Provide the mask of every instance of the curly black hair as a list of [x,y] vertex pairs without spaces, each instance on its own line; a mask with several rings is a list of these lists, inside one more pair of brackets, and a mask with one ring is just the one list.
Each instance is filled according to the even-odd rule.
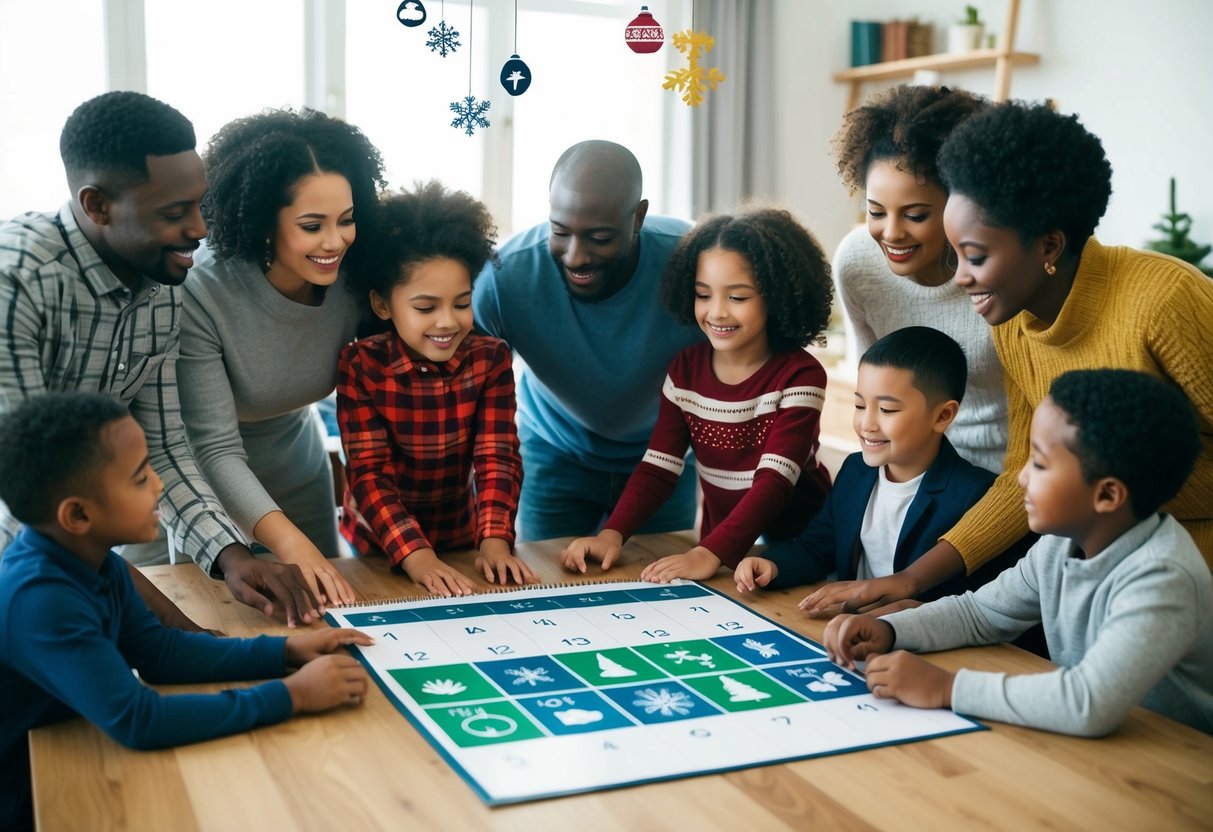
[[1120,369],[1069,370],[1052,381],[1049,397],[1077,429],[1076,447],[1071,448],[1078,458],[1087,483],[1109,475],[1123,482],[1129,493],[1134,516],[1139,519],[1147,518],[1178,493],[1194,467],[1201,446],[1196,412],[1184,393],[1162,379],[1136,371]]
[[944,144],[938,158],[939,172],[950,191],[967,197],[979,206],[987,225],[1014,229],[1025,245],[1048,232],[1060,230],[1065,234],[1067,253],[1079,254],[1106,210],[1111,193],[1111,167],[1100,140],[1084,128],[1075,115],[1061,115],[1046,104],[1007,102],[994,106],[957,127]]
[[349,286],[365,299],[373,290],[381,297],[388,298],[394,287],[408,281],[409,267],[434,258],[448,258],[464,264],[473,282],[487,262],[494,257],[497,228],[486,206],[465,192],[450,190],[436,180],[415,183],[413,190],[386,194],[379,203],[377,213],[377,234],[368,244],[364,252],[364,267],[350,273]]
[[931,407],[948,400],[961,402],[965,393],[968,371],[967,362],[963,349],[955,340],[943,332],[927,326],[909,326],[891,332],[874,342],[861,357],[860,364],[904,370],[911,374],[913,386],[922,393]]
[[869,169],[874,162],[894,159],[902,170],[929,181],[940,182],[936,158],[945,139],[960,123],[990,106],[986,99],[971,93],[942,86],[900,85],[874,97],[847,113],[839,130],[832,140],[838,172],[849,193],[853,194],[864,188]]
[[170,105],[141,93],[126,91],[117,91],[99,95],[79,105],[66,120],[60,136],[60,153],[69,182],[75,184],[82,175],[104,172],[114,174],[133,183],[144,182],[148,179],[146,156],[167,156],[196,149],[196,136],[191,122]]
[[834,292],[829,260],[811,233],[786,210],[771,208],[750,208],[734,214],[709,217],[700,222],[680,241],[665,270],[662,286],[662,301],[677,319],[684,324],[695,324],[695,284],[699,257],[702,252],[715,248],[736,252],[746,258],[753,269],[758,291],[765,301],[767,313],[767,334],[772,351],[780,351],[805,346],[817,340],[828,324]]
[[[262,265],[273,259],[272,247],[279,211],[293,202],[295,185],[305,176],[319,172],[341,174],[350,184],[359,237],[373,234],[375,208],[379,192],[386,187],[380,152],[357,127],[305,107],[300,113],[290,109],[269,110],[228,123],[209,141],[204,158],[209,189],[200,206],[208,227],[207,244],[220,258],[239,257]],[[345,258],[350,270],[357,268],[362,247],[355,244]]]
[[0,499],[6,503],[15,518],[28,525],[43,525],[54,521],[58,504],[62,499],[89,488],[88,478],[112,459],[112,452],[100,435],[105,426],[130,415],[128,408],[112,397],[95,393],[57,392],[33,396],[0,419]]

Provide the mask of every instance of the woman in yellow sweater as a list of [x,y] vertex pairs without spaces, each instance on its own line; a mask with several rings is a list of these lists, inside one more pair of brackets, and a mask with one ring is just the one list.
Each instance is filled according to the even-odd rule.
[[943,217],[947,237],[960,256],[955,281],[967,291],[976,311],[992,326],[995,345],[1004,368],[1008,397],[1009,438],[1004,470],[983,499],[929,551],[907,570],[885,579],[830,584],[811,596],[806,607],[809,613],[856,609],[912,598],[952,575],[974,570],[1017,541],[1028,529],[1018,475],[1030,456],[1028,433],[1032,413],[1058,375],[1073,369],[1112,367],[1144,371],[1173,383],[1189,397],[1199,415],[1202,449],[1194,470],[1178,495],[1162,509],[1176,517],[1192,535],[1206,560],[1213,566],[1213,282],[1193,266],[1160,254],[1102,245],[1091,235],[1107,207],[1112,172],[1101,143],[1072,116],[1063,116],[1045,107],[1008,102],[970,119],[955,130],[941,150],[937,165],[951,192]]

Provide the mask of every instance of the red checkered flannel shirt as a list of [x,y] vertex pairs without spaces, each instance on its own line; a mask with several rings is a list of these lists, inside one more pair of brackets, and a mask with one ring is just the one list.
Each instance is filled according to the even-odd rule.
[[339,363],[337,416],[347,461],[348,486],[344,500],[342,533],[360,553],[383,552],[394,565],[418,549],[452,550],[477,546],[487,537],[501,538],[512,544],[523,471],[515,422],[516,401],[510,351],[502,340],[470,333],[450,360],[440,365],[409,356],[395,331],[348,344]]

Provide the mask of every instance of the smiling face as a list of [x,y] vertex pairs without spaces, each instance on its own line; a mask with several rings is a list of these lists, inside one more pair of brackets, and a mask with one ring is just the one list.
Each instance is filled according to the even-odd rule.
[[1018,482],[1025,492],[1024,505],[1031,530],[1040,534],[1051,534],[1081,540],[1085,538],[1098,518],[1095,507],[1098,483],[1087,483],[1080,460],[1073,450],[1077,443],[1077,429],[1062,410],[1047,396],[1034,412],[1030,430],[1031,451],[1028,460],[1019,473]]
[[266,275],[270,282],[283,296],[304,300],[312,297],[313,287],[327,287],[336,280],[343,257],[356,238],[352,191],[346,178],[340,174],[322,173],[305,176],[294,186],[292,203],[279,211],[273,244],[274,258]]
[[735,251],[713,248],[700,252],[696,271],[694,313],[701,330],[708,336],[717,358],[726,357],[729,363],[744,365],[762,364],[771,354],[766,327],[767,315],[765,302],[758,290],[752,269],[745,257]]
[[407,266],[407,278],[393,288],[390,298],[384,299],[375,291],[370,292],[373,311],[383,320],[391,320],[411,357],[441,363],[450,359],[473,327],[473,315],[471,307],[472,283],[468,270],[461,262],[448,258],[436,258]]
[[860,443],[865,464],[875,468],[887,466],[887,477],[893,482],[905,482],[924,472],[935,459],[943,433],[954,418],[958,407],[957,401],[950,400],[931,405],[924,394],[915,386],[912,371],[886,366],[877,366],[861,362],[857,377],[853,426]]
[[568,290],[575,299],[590,302],[605,300],[623,288],[632,277],[639,259],[639,234],[648,206],[647,201],[635,199],[631,189],[623,186],[602,190],[592,189],[589,182],[579,182],[574,173],[564,173],[553,181],[550,193],[550,225],[549,250],[563,276]]
[[89,537],[106,547],[153,540],[158,536],[159,523],[158,501],[162,491],[161,480],[150,465],[148,448],[143,431],[133,417],[125,417],[102,427],[101,438],[108,445],[112,458],[101,470],[95,493],[81,499],[91,520]]
[[923,285],[933,286],[945,284],[951,276],[944,266],[945,237],[943,217],[947,194],[941,186],[932,180],[921,179],[899,168],[896,160],[878,160],[869,167],[866,182],[867,220],[869,232],[881,247],[891,271],[900,276],[908,277]]
[[111,188],[112,194],[102,187],[101,212],[85,209],[98,228],[100,236],[99,254],[114,273],[129,286],[135,286],[140,275],[164,285],[177,286],[183,282],[193,262],[194,253],[207,230],[200,211],[200,201],[208,189],[203,164],[197,153],[192,150],[176,154],[146,157],[148,180]]

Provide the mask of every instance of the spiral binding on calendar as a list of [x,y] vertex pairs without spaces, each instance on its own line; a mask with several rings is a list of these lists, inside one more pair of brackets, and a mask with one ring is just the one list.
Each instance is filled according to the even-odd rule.
[[[486,591],[460,596],[425,595],[411,596],[400,596],[362,601],[332,608],[332,611],[343,611],[349,609],[390,604],[440,600],[451,602],[470,600],[483,596],[507,594],[530,590],[543,590],[588,587],[624,583],[635,583],[637,579],[619,578],[603,578],[578,582],[528,584],[516,586],[494,588]],[[670,585],[679,585],[685,582],[680,579],[673,580]]]

